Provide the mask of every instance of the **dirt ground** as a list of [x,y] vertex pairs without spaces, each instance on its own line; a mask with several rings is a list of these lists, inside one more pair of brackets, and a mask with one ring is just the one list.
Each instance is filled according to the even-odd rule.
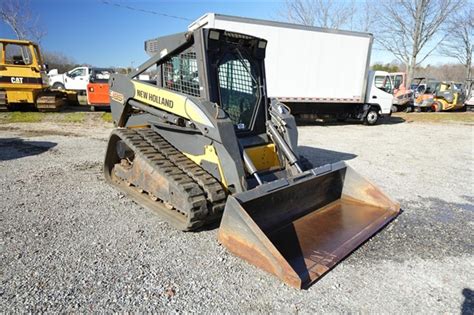
[[406,116],[402,114],[381,125],[369,127],[358,124],[308,124],[299,127],[301,150],[316,166],[343,160],[399,202],[403,210],[400,216],[307,290],[295,290],[283,284],[277,279],[231,255],[216,240],[217,229],[194,233],[183,233],[175,230],[156,216],[123,196],[104,182],[101,170],[110,124],[88,116],[79,123],[50,120],[39,122],[0,122],[0,199],[1,267],[0,308],[5,312],[97,312],[101,311],[228,312],[326,313],[330,312],[423,313],[474,313],[474,125],[471,120],[446,119],[433,121],[421,116]]

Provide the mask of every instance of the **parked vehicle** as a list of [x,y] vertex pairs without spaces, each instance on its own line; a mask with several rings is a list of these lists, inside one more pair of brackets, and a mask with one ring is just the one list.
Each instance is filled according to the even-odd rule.
[[92,68],[90,78],[90,82],[87,86],[87,103],[93,111],[99,108],[106,107],[110,107],[109,89],[109,85],[108,81],[113,71],[112,69],[104,68]]
[[472,80],[468,80],[466,83],[466,87],[465,110],[468,111],[474,111],[474,83]]
[[389,73],[393,83],[393,93],[394,99],[393,97],[392,113],[399,111],[405,111],[409,112],[413,110],[413,97],[414,93],[407,85],[407,78],[405,72],[398,72],[394,73]]
[[[295,117],[311,117],[323,114],[335,115],[341,119],[354,118],[364,121],[371,125],[376,123],[381,116],[390,115],[393,97],[390,91],[376,86],[375,79],[390,82],[388,73],[380,71],[369,73],[370,58],[373,36],[367,33],[345,31],[270,21],[245,18],[209,13],[189,25],[188,30],[192,31],[201,28],[218,28],[237,32],[241,32],[268,40],[266,63],[268,75],[267,85],[269,96],[277,99],[287,105]],[[149,48],[153,48],[154,42],[148,41]]]
[[465,97],[462,89],[456,86],[455,82],[437,81],[427,81],[426,86],[422,92],[421,88],[418,96],[415,101],[414,105],[416,111],[432,111],[436,112],[460,109],[464,106],[464,101]]
[[57,111],[64,105],[67,97],[64,93],[50,90],[47,83],[46,68],[43,62],[39,46],[31,41],[25,40],[0,39],[0,111],[11,110],[15,105],[30,104],[34,105],[39,111]]
[[[153,50],[164,53],[151,53],[151,58],[128,75],[112,74],[110,81],[111,111],[116,128],[111,132],[104,161],[104,173],[108,183],[139,204],[150,209],[180,230],[197,230],[214,222],[219,222],[218,240],[229,251],[262,269],[275,275],[287,284],[297,288],[308,287],[397,216],[401,206],[342,161],[314,168],[298,155],[298,136],[295,120],[284,105],[274,99],[269,101],[266,85],[265,56],[267,43],[264,39],[223,30],[199,28],[191,32],[180,33],[156,39]],[[138,80],[137,75],[156,65],[160,70],[160,80],[154,84]]]
[[49,77],[49,82],[50,86],[54,89],[61,90],[67,90],[86,91],[90,76],[91,72],[91,68],[80,66],[82,67],[77,67],[67,72],[62,74],[58,74],[56,69],[50,71],[48,75]]

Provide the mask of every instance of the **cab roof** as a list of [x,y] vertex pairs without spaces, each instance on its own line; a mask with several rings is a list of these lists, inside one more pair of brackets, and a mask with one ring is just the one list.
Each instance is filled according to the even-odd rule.
[[35,45],[37,44],[33,42],[28,40],[24,40],[8,39],[0,38],[0,43],[4,43],[21,44],[31,45]]

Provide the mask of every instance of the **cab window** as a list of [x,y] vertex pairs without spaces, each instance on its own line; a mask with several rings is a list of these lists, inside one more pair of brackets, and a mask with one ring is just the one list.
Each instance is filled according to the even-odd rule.
[[93,71],[92,69],[91,80],[92,81],[98,83],[107,83],[110,77],[110,75],[112,72],[112,70],[110,69],[94,69]]
[[174,56],[162,66],[163,72],[163,78],[164,87],[179,92],[189,95],[200,97],[200,88],[197,63],[196,54],[191,48],[181,54]]
[[220,105],[227,114],[238,130],[249,130],[251,126],[251,122],[260,101],[260,93],[258,79],[260,75],[257,65],[252,63],[247,59],[242,57],[240,54],[227,52],[223,57],[218,66],[218,79],[220,99]]
[[391,93],[392,89],[392,86],[391,81],[389,78],[389,76],[375,76],[375,86],[379,89],[386,92]]
[[42,64],[42,60],[40,60],[40,54],[39,52],[38,47],[35,46],[33,50],[34,50],[35,58],[38,64]]
[[395,76],[391,76],[393,81],[393,88],[395,89],[399,89],[402,82],[402,75],[393,75]]
[[68,73],[69,77],[74,78],[80,76],[86,76],[86,69],[84,68],[81,68],[73,70],[72,71]]
[[5,45],[5,63],[13,65],[32,65],[32,57],[31,52],[28,45],[25,45],[9,43]]

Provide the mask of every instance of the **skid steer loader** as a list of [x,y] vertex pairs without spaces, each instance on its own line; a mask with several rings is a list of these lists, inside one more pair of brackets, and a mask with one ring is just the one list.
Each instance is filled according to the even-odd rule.
[[[145,42],[146,50],[152,57],[134,72],[128,75],[113,74],[109,80],[112,116],[117,127],[111,134],[106,153],[104,169],[107,181],[140,204],[154,211],[181,230],[194,230],[221,219],[218,235],[219,241],[234,254],[275,275],[293,287],[306,288],[400,213],[399,206],[343,162],[312,169],[306,159],[298,156],[296,123],[285,105],[268,99],[266,93],[264,59],[267,42],[263,39],[217,29],[199,29],[192,32],[176,34]],[[136,77],[156,66],[158,70],[156,83],[140,81]]]

